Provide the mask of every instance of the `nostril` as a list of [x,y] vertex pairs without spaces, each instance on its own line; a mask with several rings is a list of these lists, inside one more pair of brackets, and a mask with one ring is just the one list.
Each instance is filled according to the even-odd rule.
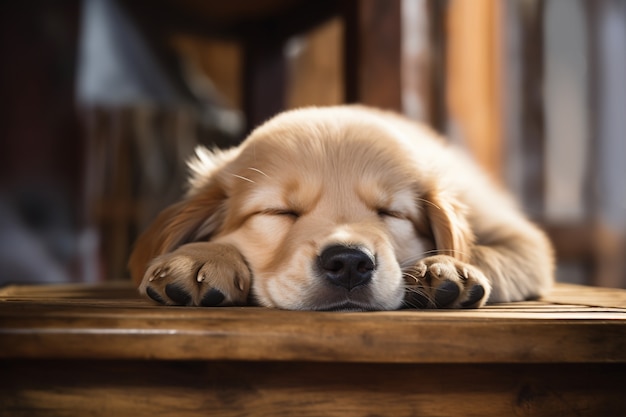
[[357,267],[357,271],[361,273],[366,273],[369,271],[373,271],[374,267],[374,264],[369,259],[366,261],[360,262]]
[[323,268],[328,271],[333,272],[338,272],[342,270],[345,266],[343,262],[341,260],[335,259],[331,259],[330,262],[326,262],[323,264]]
[[323,250],[318,259],[318,264],[322,275],[332,284],[349,289],[366,284],[370,281],[376,266],[374,257],[370,252],[363,249],[342,245],[335,245],[327,247]]

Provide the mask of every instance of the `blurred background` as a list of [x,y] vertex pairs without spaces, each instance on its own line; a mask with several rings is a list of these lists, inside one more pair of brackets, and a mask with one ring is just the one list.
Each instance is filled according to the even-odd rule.
[[252,128],[280,110],[302,106],[357,102],[397,110],[416,120],[428,123],[468,150],[499,182],[512,189],[529,215],[548,231],[557,248],[559,281],[626,288],[626,2],[617,0],[232,0],[225,2],[194,0],[27,0],[0,4],[0,97],[0,283],[85,282],[127,279],[126,261],[135,237],[159,211],[184,193],[185,161],[197,144],[225,147],[238,144]]

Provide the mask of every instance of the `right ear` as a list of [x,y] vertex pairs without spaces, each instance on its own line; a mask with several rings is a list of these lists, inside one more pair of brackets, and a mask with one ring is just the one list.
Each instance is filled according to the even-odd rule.
[[185,199],[170,206],[161,212],[148,228],[139,236],[129,259],[128,266],[134,283],[139,285],[150,261],[158,256],[172,251],[184,244],[196,241],[207,240],[221,229],[226,214],[227,194],[226,187],[220,179],[219,172],[239,154],[239,147],[224,151],[217,150],[211,151],[199,146],[196,150],[196,157],[189,161],[191,175],[189,180],[190,192]]
[[425,210],[438,254],[443,254],[451,256],[461,261],[468,262],[470,258],[471,247],[474,241],[474,237],[465,214],[466,208],[455,198],[440,191],[431,191],[424,196],[423,200]]

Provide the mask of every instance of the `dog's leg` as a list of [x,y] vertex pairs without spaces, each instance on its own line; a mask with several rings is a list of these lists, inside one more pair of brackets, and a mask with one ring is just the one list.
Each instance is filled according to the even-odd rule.
[[552,247],[545,236],[537,230],[535,238],[528,236],[515,239],[503,240],[496,244],[488,245],[479,245],[473,248],[471,263],[481,270],[489,280],[492,286],[489,302],[505,302],[520,301],[537,298],[549,291],[553,283],[554,269],[554,259]]
[[243,257],[235,247],[225,244],[209,242],[195,242],[180,246],[174,251],[160,256],[151,261],[145,273],[139,289],[141,293],[162,304],[175,305],[208,306],[246,305],[251,283],[251,273]]
[[425,308],[473,308],[482,306],[487,302],[502,302],[521,301],[538,297],[544,294],[552,287],[554,269],[554,260],[552,247],[543,233],[529,224],[525,228],[517,230],[511,227],[498,229],[507,232],[499,236],[491,234],[488,239],[484,236],[469,251],[469,261],[465,263],[447,255],[439,255],[425,258],[405,272],[407,291],[405,298],[405,304],[410,307]]

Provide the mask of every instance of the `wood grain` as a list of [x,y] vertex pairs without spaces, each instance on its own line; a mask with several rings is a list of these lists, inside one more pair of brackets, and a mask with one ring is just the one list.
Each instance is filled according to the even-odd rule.
[[294,362],[281,363],[146,361],[14,361],[2,363],[2,370],[12,379],[0,378],[1,416],[135,416],[151,415],[180,417],[207,415],[234,416],[441,416],[621,416],[626,408],[626,400],[622,393],[626,365],[456,365],[434,364],[424,365],[323,363],[317,364]]
[[585,286],[566,284],[558,284],[550,294],[544,298],[545,302],[557,304],[575,304],[583,306],[610,307],[614,307],[622,309],[626,309],[626,291],[621,289]]
[[[605,297],[596,302],[600,307],[585,306],[579,303],[561,304],[534,302],[492,306],[477,310],[402,311],[359,313],[297,312],[250,307],[216,308],[163,307],[135,298],[111,298],[125,295],[124,288],[103,290],[71,288],[64,297],[61,289],[25,289],[15,288],[4,290],[0,304],[0,358],[23,358],[220,360],[411,363],[588,363],[626,362],[626,309],[601,305],[624,302],[621,291],[586,290],[593,294],[605,293]],[[576,298],[584,302],[581,287],[559,287],[552,297],[563,302]]]
[[626,310],[623,306],[625,291],[558,285],[546,300],[488,306],[480,310],[349,313],[296,312],[249,307],[231,308],[159,307],[139,298],[128,282],[93,286],[16,286],[0,289],[0,416],[183,416],[443,416],[626,416],[626,396],[622,395],[626,363]]

